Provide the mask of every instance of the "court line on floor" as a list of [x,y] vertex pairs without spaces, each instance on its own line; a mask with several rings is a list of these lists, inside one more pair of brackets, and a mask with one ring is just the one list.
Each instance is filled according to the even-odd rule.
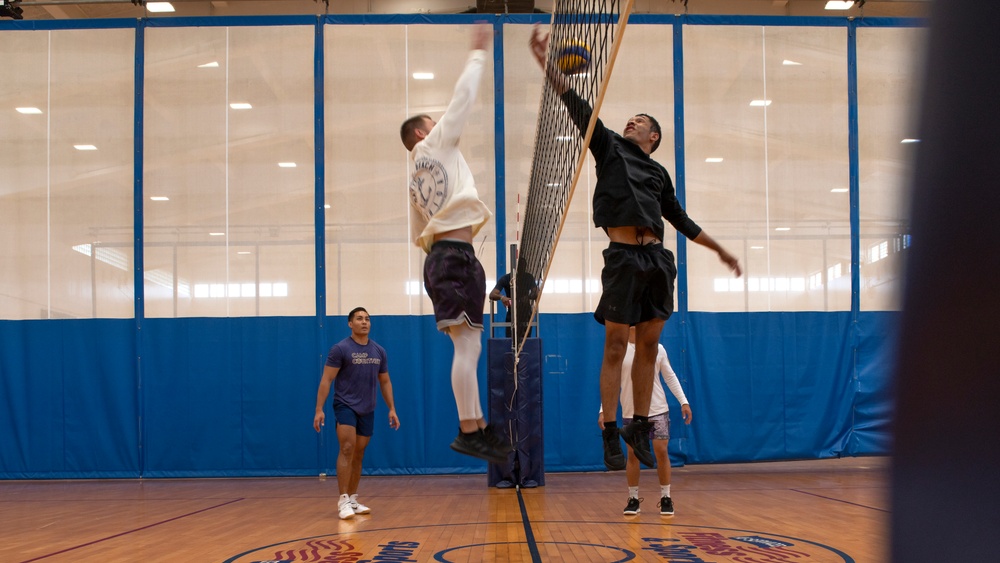
[[178,516],[135,529],[123,532],[75,546],[20,562],[21,563],[30,563],[75,550],[140,531],[201,513],[210,510],[221,507],[244,500],[244,498],[238,498],[223,503]]
[[516,487],[518,501],[522,517],[522,521],[525,532],[526,539],[531,557],[532,563],[541,563],[540,553],[531,528],[531,525],[521,491],[521,486]]
[[795,489],[789,489],[791,491],[816,497],[843,503],[864,508],[888,513],[890,510],[865,505],[832,497]]

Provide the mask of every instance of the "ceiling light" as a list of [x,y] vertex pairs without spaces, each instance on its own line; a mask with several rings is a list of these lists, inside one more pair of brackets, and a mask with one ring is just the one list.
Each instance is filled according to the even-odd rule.
[[324,207],[325,209],[329,209],[331,208],[330,204],[325,204]]
[[210,232],[209,235],[212,236],[223,236],[226,234],[223,232]]
[[165,13],[174,12],[175,10],[170,2],[147,2],[146,7],[149,12],[158,13]]
[[830,0],[826,3],[825,8],[827,10],[847,10],[854,6],[854,0]]
[[43,112],[39,108],[33,107],[19,107],[14,109],[18,112],[24,114],[40,114]]
[[786,59],[781,62],[785,66],[802,66],[802,63]]
[[764,249],[764,246],[751,246],[750,249],[755,250],[759,250]]
[[79,145],[74,145],[74,148],[81,151],[92,151],[97,150],[97,147],[93,145],[83,144],[77,144]]
[[298,165],[294,162],[280,162],[279,161],[278,166],[282,168],[294,168]]
[[233,109],[238,110],[247,109],[251,109],[252,105],[249,103],[231,103],[230,106]]
[[564,142],[568,142],[573,140],[573,136],[558,136],[554,139],[556,139],[556,141]]
[[169,198],[164,196],[152,196],[149,198],[153,201],[169,201]]
[[198,65],[198,68],[217,68],[219,67],[219,63],[217,61],[213,61],[204,64]]
[[706,164],[707,163],[718,163],[723,162],[724,159],[721,157],[710,157],[705,159]]
[[849,191],[847,188],[834,188],[830,190],[833,193],[845,193]]
[[752,107],[765,107],[770,105],[771,104],[771,100],[752,100],[749,105]]
[[921,139],[912,138],[906,138],[900,141],[904,144],[919,143]]
[[430,72],[414,72],[412,75],[413,79],[418,80],[434,80],[434,74]]
[[791,229],[788,227],[778,227],[774,229],[777,231],[788,231]]
[[249,251],[238,251],[237,254],[240,255],[248,255],[252,253]]

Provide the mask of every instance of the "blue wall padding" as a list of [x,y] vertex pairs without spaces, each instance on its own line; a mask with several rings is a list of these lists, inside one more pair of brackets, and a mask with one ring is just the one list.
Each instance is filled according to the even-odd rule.
[[691,429],[690,460],[706,462],[832,457],[843,451],[850,430],[852,365],[849,313],[822,313],[721,314],[691,313],[689,346],[690,370],[686,392],[695,412],[695,423]]
[[856,370],[853,431],[846,454],[853,455],[864,455],[873,452],[886,452],[890,450],[892,433],[890,423],[893,418],[893,385],[888,375],[895,372],[897,352],[897,323],[900,315],[896,313],[874,312],[860,315],[857,369]]
[[[312,428],[316,391],[328,347],[349,334],[345,316],[325,318],[322,328],[315,317],[146,319],[138,332],[134,319],[0,321],[0,479],[65,478],[210,477],[335,474],[338,446],[333,424],[318,435]],[[671,451],[674,464],[834,457],[889,454],[895,313],[859,313],[856,323],[845,313],[690,313],[674,316],[665,327],[662,339],[694,410],[694,424],[685,427],[671,395]],[[452,346],[448,337],[436,330],[432,316],[374,316],[371,337],[386,348],[401,429],[389,430],[385,405],[378,399],[375,434],[365,456],[365,474],[484,473],[486,463],[453,452],[448,446],[457,432],[457,414],[450,381]],[[598,380],[605,330],[587,313],[541,315],[544,463],[547,471],[602,470]],[[480,398],[487,407],[485,338],[479,372]]]
[[69,478],[134,478],[139,476],[139,421],[134,330],[134,320],[99,320],[21,321],[0,321],[0,477],[10,479]]

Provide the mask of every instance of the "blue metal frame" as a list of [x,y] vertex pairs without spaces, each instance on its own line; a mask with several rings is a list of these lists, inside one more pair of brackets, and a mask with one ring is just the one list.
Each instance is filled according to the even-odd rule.
[[145,31],[140,22],[135,22],[134,115],[134,155],[133,201],[134,267],[134,320],[137,356],[136,367],[138,394],[138,418],[137,422],[138,442],[138,464],[140,476],[145,469],[144,426],[145,405],[143,391],[143,377],[142,361],[145,356],[145,341],[142,329],[144,320],[144,194],[143,184],[144,168],[144,46]]

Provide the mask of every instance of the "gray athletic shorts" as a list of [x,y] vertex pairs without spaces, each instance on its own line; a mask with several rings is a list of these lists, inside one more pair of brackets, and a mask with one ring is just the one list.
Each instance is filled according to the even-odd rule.
[[[650,431],[650,439],[655,440],[669,440],[670,434],[670,429],[669,412],[656,415],[650,416],[649,421],[654,424]],[[633,420],[630,418],[625,418],[623,421],[623,425],[628,425]]]

